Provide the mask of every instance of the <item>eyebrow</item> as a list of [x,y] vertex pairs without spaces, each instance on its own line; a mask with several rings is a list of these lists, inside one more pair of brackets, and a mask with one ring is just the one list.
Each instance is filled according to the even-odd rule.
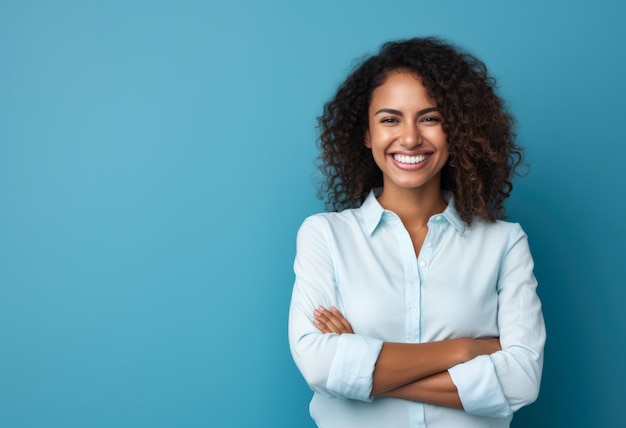
[[[373,115],[375,116],[382,113],[387,113],[396,115],[400,116],[404,116],[403,115],[401,111],[389,108],[383,108],[379,110]],[[417,116],[420,116],[424,114],[429,113],[433,111],[437,111],[439,110],[435,107],[431,107],[421,110],[417,113]]]

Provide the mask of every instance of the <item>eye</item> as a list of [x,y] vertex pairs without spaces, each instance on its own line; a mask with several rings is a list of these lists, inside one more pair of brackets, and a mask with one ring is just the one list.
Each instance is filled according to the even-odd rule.
[[392,124],[399,123],[399,121],[397,118],[393,117],[385,117],[380,120],[381,123],[388,124]]
[[420,119],[420,123],[423,123],[427,125],[433,125],[440,124],[443,120],[440,116],[436,115],[429,115],[431,116],[426,116]]

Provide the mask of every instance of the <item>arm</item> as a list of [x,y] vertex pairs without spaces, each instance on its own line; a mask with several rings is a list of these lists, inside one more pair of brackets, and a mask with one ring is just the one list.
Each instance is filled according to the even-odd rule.
[[438,374],[390,391],[382,395],[414,400],[450,407],[460,407],[470,414],[494,417],[506,417],[523,406],[531,403],[536,399],[539,389],[542,368],[545,328],[539,299],[536,293],[537,283],[533,274],[533,263],[528,246],[526,236],[517,224],[511,232],[507,249],[502,256],[497,284],[498,300],[498,326],[502,348],[486,355],[481,355]]
[[[479,355],[486,355],[500,350],[499,339],[472,339],[460,338],[428,343],[415,344],[393,343],[385,342],[376,362],[373,378],[372,396],[383,396],[400,398],[451,407],[460,408],[461,403],[455,386],[446,370],[461,361],[467,361]],[[314,312],[313,324],[323,333],[346,334],[354,334],[351,325],[334,306],[328,310],[319,306]]]
[[375,367],[373,382],[372,395],[375,396],[440,373],[460,363],[470,360],[479,355],[487,355],[501,348],[497,339],[475,339],[459,338],[426,343],[413,344],[397,343],[384,343]]
[[296,255],[294,266],[296,278],[293,290],[289,314],[289,344],[293,358],[302,375],[312,390],[324,396],[370,401],[371,375],[383,341],[363,336],[351,335],[322,334],[312,323],[314,309],[321,304],[328,307],[340,304],[335,282],[335,270],[330,230],[325,218],[314,216],[305,221],[298,232]]
[[457,389],[447,371],[444,371],[403,386],[378,395],[384,397],[389,397],[422,402],[435,405],[460,409],[464,409],[463,408]]
[[498,298],[498,325],[502,350],[488,356],[480,356],[472,360],[449,369],[450,376],[458,390],[464,409],[470,414],[488,416],[507,416],[522,407],[531,403],[537,398],[541,377],[545,336],[545,327],[539,299],[536,293],[537,282],[533,274],[533,262],[528,245],[526,236],[519,225],[515,225],[510,234],[507,250],[502,256],[497,286]]

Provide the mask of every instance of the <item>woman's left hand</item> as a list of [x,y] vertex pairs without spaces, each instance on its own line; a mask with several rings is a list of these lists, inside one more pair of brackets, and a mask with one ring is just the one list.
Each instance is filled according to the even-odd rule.
[[319,306],[314,312],[314,317],[313,324],[323,333],[350,334],[354,333],[350,324],[344,316],[333,305],[329,310],[321,306]]

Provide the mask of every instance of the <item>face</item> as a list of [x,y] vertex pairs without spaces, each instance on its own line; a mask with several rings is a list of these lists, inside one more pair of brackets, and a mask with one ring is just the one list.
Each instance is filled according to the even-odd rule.
[[409,72],[400,71],[391,73],[383,84],[374,90],[368,112],[369,126],[365,139],[365,145],[372,150],[373,158],[383,174],[383,192],[393,189],[421,189],[435,185],[439,190],[441,170],[448,159],[448,149],[447,138],[442,127],[443,117],[437,109],[436,103],[429,96],[419,77]]

